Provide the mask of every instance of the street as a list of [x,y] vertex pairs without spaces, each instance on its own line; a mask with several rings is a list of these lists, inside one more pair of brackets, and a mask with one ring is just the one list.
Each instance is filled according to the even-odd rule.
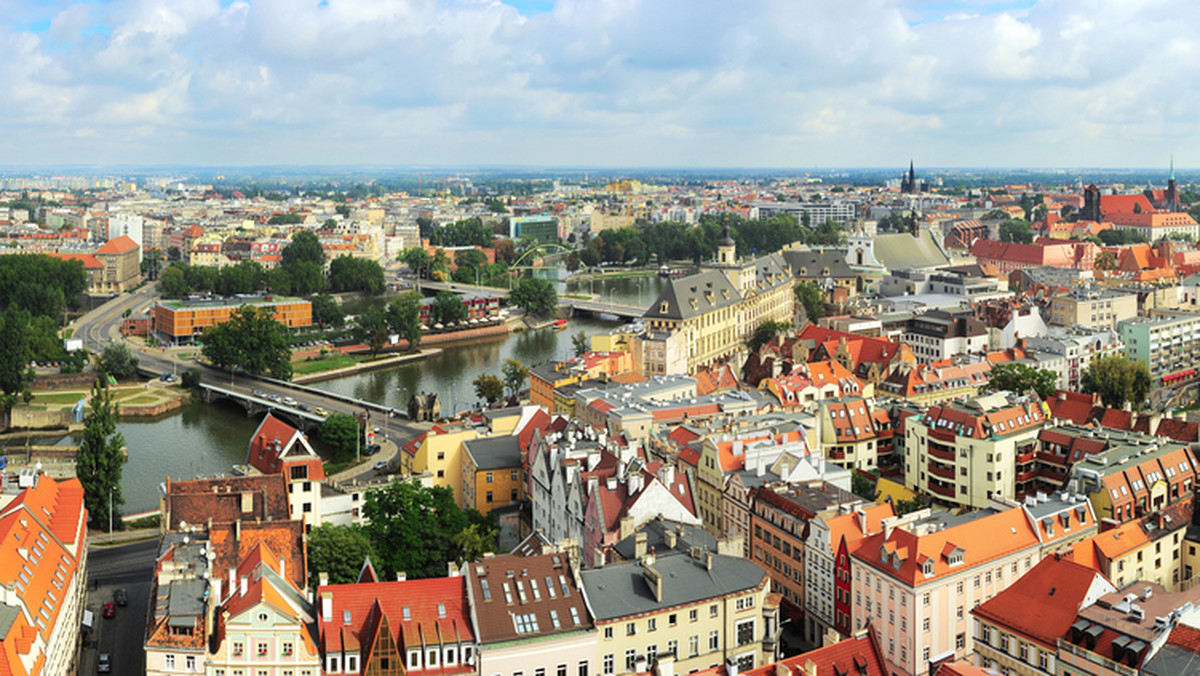
[[[79,673],[96,673],[97,654],[108,653],[112,656],[112,674],[131,674],[142,673],[144,669],[144,640],[154,566],[158,551],[158,538],[150,540],[108,548],[97,547],[93,542],[88,555],[88,599],[86,608],[94,613],[93,628],[89,635],[85,635]],[[116,608],[115,618],[105,619],[102,615],[103,604],[113,600],[113,592],[122,587],[128,592],[128,606]]]

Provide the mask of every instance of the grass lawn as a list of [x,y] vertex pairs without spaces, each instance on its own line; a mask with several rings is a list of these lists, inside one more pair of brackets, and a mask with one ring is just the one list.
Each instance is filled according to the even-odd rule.
[[142,405],[155,404],[164,401],[162,398],[150,395],[144,395],[131,398],[132,399],[123,399],[118,403],[133,405]]
[[346,460],[334,461],[329,461],[324,463],[323,468],[326,476],[332,476],[345,470],[355,465],[356,463],[355,459],[352,457]]
[[359,363],[369,361],[368,357],[348,355],[334,355],[318,360],[297,362],[292,365],[294,375],[304,375],[336,369],[349,367]]
[[87,392],[77,392],[73,393],[36,394],[32,401],[36,404],[55,405],[73,405],[81,399],[89,396]]

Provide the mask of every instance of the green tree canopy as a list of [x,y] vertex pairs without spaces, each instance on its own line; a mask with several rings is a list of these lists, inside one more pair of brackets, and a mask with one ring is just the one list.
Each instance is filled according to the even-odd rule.
[[314,586],[319,578],[319,573],[328,573],[330,584],[351,584],[356,582],[366,559],[372,555],[371,542],[364,528],[356,524],[340,525],[325,523],[314,527],[309,533],[307,545],[308,567]]
[[32,316],[45,316],[61,318],[64,307],[77,307],[77,297],[87,289],[87,276],[80,261],[60,259],[41,254],[33,255],[16,254],[0,257],[0,307],[16,306],[25,310]]
[[468,313],[467,308],[463,305],[462,298],[453,292],[441,291],[436,296],[430,310],[431,319],[436,323],[447,324],[460,321],[466,318]]
[[290,243],[282,249],[280,263],[285,269],[291,270],[293,266],[299,263],[314,263],[320,266],[324,266],[325,256],[323,248],[316,234],[305,230],[295,233],[292,237]]
[[1022,220],[1010,219],[1002,222],[999,227],[999,232],[1000,240],[1005,242],[1026,243],[1031,243],[1033,240],[1033,234],[1029,222]]
[[529,369],[519,361],[509,358],[505,358],[502,370],[503,381],[505,386],[514,397],[525,387],[529,374]]
[[399,259],[407,265],[413,274],[422,275],[424,276],[431,261],[431,257],[423,248],[417,247],[412,247],[401,252]]
[[30,366],[31,354],[27,328],[30,322],[30,315],[26,310],[10,306],[0,317],[0,391],[4,392],[0,400],[0,404],[5,411],[10,411],[17,401],[17,395],[27,390],[33,376]]
[[126,342],[110,342],[105,345],[100,356],[100,366],[103,371],[115,379],[121,380],[133,377],[137,372],[139,360]]
[[994,391],[1009,391],[1015,394],[1022,394],[1031,390],[1035,391],[1039,396],[1045,398],[1053,395],[1057,388],[1057,376],[1053,371],[1046,369],[1035,369],[1025,364],[1014,362],[996,364],[991,368],[987,389]]
[[760,348],[779,334],[788,330],[791,326],[790,322],[782,321],[774,321],[768,320],[759,325],[753,333],[749,341],[748,346],[751,352],[757,352]]
[[277,225],[298,224],[303,223],[303,218],[301,215],[293,213],[278,213],[271,216],[266,223],[269,225]]
[[189,287],[185,278],[185,274],[183,269],[177,266],[168,266],[161,274],[157,283],[157,289],[163,297],[171,299],[178,299],[187,296],[189,292]]
[[345,314],[337,300],[329,294],[322,293],[311,296],[313,320],[320,326],[338,328],[344,325]]
[[578,357],[586,353],[590,350],[590,342],[586,334],[582,329],[572,336],[572,344],[574,355]]
[[344,413],[334,412],[327,416],[319,427],[318,434],[323,441],[334,450],[338,460],[344,460],[354,456],[360,438],[359,427],[353,416]]
[[84,418],[84,431],[76,457],[76,473],[85,492],[84,503],[91,518],[92,528],[108,530],[111,503],[112,509],[111,515],[114,527],[121,527],[120,508],[125,502],[121,489],[120,483],[126,456],[121,450],[125,444],[123,435],[116,431],[118,416],[116,406],[112,401],[106,378],[99,373],[93,386],[88,411]]
[[291,363],[290,332],[286,326],[274,319],[273,312],[265,307],[242,306],[232,312],[230,319],[206,329],[203,336],[202,354],[213,364],[219,367],[240,368],[249,374],[268,375],[279,380],[290,380],[292,373]]
[[797,299],[803,307],[808,321],[813,323],[826,315],[825,295],[817,284],[808,281],[796,284],[794,292]]
[[383,579],[394,579],[395,572],[402,571],[411,579],[445,576],[447,562],[457,560],[459,553],[454,537],[470,525],[470,521],[454,500],[453,491],[447,487],[425,487],[415,480],[404,482],[397,480],[387,487],[367,492],[363,513],[369,523],[365,529],[377,557],[372,562]]
[[462,220],[433,229],[430,234],[430,243],[434,245],[455,247],[466,246],[493,247],[496,237],[491,227],[485,225],[478,217]]
[[416,291],[409,291],[389,303],[387,310],[387,317],[390,330],[409,342],[408,343],[410,352],[418,351],[422,337],[420,312],[422,308],[422,295]]
[[386,287],[386,279],[383,269],[377,261],[363,258],[358,258],[346,255],[331,260],[328,281],[331,289],[336,292],[355,291],[362,291],[369,294],[376,295],[383,292]]
[[1126,402],[1131,403],[1136,411],[1141,407],[1152,386],[1152,380],[1146,363],[1139,360],[1132,360],[1125,356],[1115,354],[1095,358],[1082,372],[1080,381],[1081,387],[1085,393],[1098,393],[1104,405],[1110,408],[1123,408]]
[[365,343],[368,347],[372,359],[389,341],[390,336],[389,315],[387,307],[379,307],[366,310],[359,315],[355,323],[352,333],[355,339]]
[[532,314],[546,316],[554,312],[557,307],[557,294],[552,283],[548,280],[532,277],[528,277],[520,280],[509,296],[510,302]]
[[475,394],[482,399],[486,400],[489,405],[498,401],[504,396],[504,386],[500,379],[496,375],[484,372],[479,374],[474,380],[473,383]]

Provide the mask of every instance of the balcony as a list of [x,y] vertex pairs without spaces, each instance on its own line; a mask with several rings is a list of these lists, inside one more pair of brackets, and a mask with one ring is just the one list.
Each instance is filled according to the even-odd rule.
[[945,468],[930,462],[927,466],[928,471],[933,475],[944,479],[951,480],[955,479],[955,473],[953,468]]
[[956,433],[947,429],[929,428],[928,433],[931,438],[937,439],[942,441],[953,442],[956,440]]
[[1060,486],[1062,485],[1066,478],[1066,472],[1046,467],[1042,467],[1037,473],[1042,480]]
[[954,451],[952,449],[948,450],[943,450],[934,446],[930,446],[928,450],[930,456],[943,460],[953,462],[956,458]]
[[1033,461],[1037,454],[1031,451],[1031,452],[1023,454],[1017,455],[1016,460],[1016,464],[1019,465],[1025,464]]
[[1021,484],[1026,483],[1033,480],[1037,476],[1037,472],[1030,470],[1031,471],[1021,472],[1017,473],[1016,478],[1016,483]]
[[940,495],[944,497],[953,498],[955,497],[955,491],[953,486],[945,486],[931,482],[929,485],[929,490],[933,493]]
[[829,450],[828,455],[829,459],[836,460],[841,460],[845,459],[846,455],[845,451],[841,450]]

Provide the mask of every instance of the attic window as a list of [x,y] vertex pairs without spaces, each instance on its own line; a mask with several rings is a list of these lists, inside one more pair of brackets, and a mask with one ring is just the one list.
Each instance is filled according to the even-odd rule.
[[344,625],[349,625],[352,623],[351,616],[351,610],[343,610],[343,621]]
[[437,605],[438,613],[438,618],[446,618],[446,607],[444,603],[440,603]]
[[660,313],[667,313],[669,310],[669,304],[666,300],[660,303]]
[[924,575],[929,576],[933,575],[933,566],[932,561],[926,560],[922,565],[922,571]]
[[402,609],[403,620],[407,621],[412,619],[411,618],[410,606],[404,606]]

